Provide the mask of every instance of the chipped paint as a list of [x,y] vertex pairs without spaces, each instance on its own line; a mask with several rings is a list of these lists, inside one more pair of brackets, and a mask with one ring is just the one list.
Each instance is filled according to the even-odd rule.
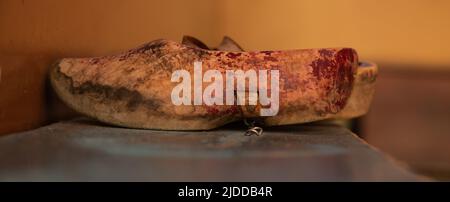
[[171,90],[176,84],[172,83],[170,77],[175,70],[185,70],[192,74],[194,61],[203,61],[203,71],[217,70],[223,74],[228,70],[258,70],[263,69],[280,71],[280,103],[278,116],[264,118],[263,122],[269,125],[278,125],[308,122],[332,117],[344,108],[352,91],[354,78],[358,64],[357,54],[353,49],[345,48],[313,49],[278,51],[266,51],[234,52],[204,49],[191,45],[185,45],[168,40],[157,40],[120,54],[111,56],[88,58],[69,58],[63,59],[56,65],[51,74],[52,84],[62,99],[70,106],[80,112],[108,123],[129,127],[180,130],[187,130],[210,129],[244,118],[252,118],[259,117],[261,106],[253,107],[231,105],[215,106],[173,106],[170,96]]

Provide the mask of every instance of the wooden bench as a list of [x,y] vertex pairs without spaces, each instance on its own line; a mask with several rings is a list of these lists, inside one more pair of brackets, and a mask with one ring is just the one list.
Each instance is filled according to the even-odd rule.
[[386,155],[373,148],[344,127],[327,123],[321,123],[267,128],[263,136],[243,136],[245,126],[234,124],[212,131],[187,132],[142,130],[120,128],[103,125],[91,120],[82,118],[54,124],[30,131],[0,137],[0,181],[7,181],[211,181],[415,181],[428,180],[412,173]]

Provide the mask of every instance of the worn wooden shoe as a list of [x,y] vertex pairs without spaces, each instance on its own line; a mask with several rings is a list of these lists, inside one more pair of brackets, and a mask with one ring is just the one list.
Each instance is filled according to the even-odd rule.
[[[246,118],[256,118],[268,125],[278,125],[302,123],[332,118],[350,118],[362,115],[368,111],[373,92],[377,71],[376,65],[369,63],[359,63],[357,53],[352,48],[334,48],[279,51],[256,51],[244,52],[235,42],[228,38],[216,49],[210,49],[198,40],[185,38],[182,44],[168,40],[156,40],[120,54],[110,56],[87,58],[65,58],[57,62],[51,70],[50,77],[52,85],[60,98],[72,108],[81,113],[107,123],[126,127],[171,130],[199,130],[212,129],[228,123]],[[179,70],[184,70],[194,75],[194,62],[202,62],[202,73],[216,69],[225,79],[227,71],[238,70],[245,72],[249,70],[266,70],[270,72],[279,72],[279,96],[277,113],[273,116],[261,116],[261,111],[269,107],[273,107],[273,103],[269,104],[241,105],[235,99],[233,105],[208,105],[204,103],[195,106],[193,101],[187,105],[175,105],[171,96],[174,88],[181,83],[172,81],[173,73]],[[245,89],[247,102],[251,95],[258,95],[262,94],[259,88],[256,92],[249,90],[248,85]],[[199,88],[191,87],[195,90],[205,91],[208,86],[204,81]],[[268,85],[265,90],[273,95],[275,89]],[[269,75],[267,84],[274,82]],[[189,92],[191,97],[195,97],[195,92]]]

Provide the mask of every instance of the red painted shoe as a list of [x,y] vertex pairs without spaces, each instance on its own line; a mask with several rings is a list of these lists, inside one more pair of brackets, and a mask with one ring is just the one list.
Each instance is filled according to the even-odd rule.
[[[362,115],[368,111],[373,94],[377,71],[377,67],[370,63],[359,63],[357,53],[352,48],[334,48],[279,51],[258,51],[246,52],[227,37],[217,49],[210,49],[201,42],[191,37],[185,37],[182,44],[168,40],[157,40],[117,55],[91,58],[66,58],[59,61],[51,71],[51,82],[55,90],[62,100],[77,111],[107,123],[126,127],[171,130],[197,130],[212,129],[228,123],[246,118],[257,118],[267,125],[279,125],[301,123],[340,117],[350,118]],[[255,72],[259,78],[250,83],[258,83],[256,91],[249,88],[246,81],[244,91],[237,90],[238,80],[233,91],[226,87],[227,73],[238,70]],[[218,72],[222,81],[223,105],[208,105],[205,98],[221,96],[220,91],[210,91],[211,82],[206,82],[204,74],[208,72]],[[190,92],[179,91],[182,99],[187,102],[174,104],[172,93],[182,84],[181,77],[175,83],[172,78],[177,70],[188,72],[191,80]],[[200,85],[195,83],[194,64],[198,60],[202,65]],[[262,103],[260,97],[267,92],[268,97],[275,97],[278,88],[278,99],[274,99],[269,103]],[[263,116],[262,112],[269,109],[276,113],[272,116]],[[267,71],[267,83],[262,82],[260,75]],[[226,96],[233,96],[233,104],[227,105]],[[252,98],[259,98],[253,106],[248,101]],[[271,84],[277,81],[279,85],[275,89]],[[277,71],[279,76],[277,80],[273,76]],[[215,92],[205,96],[206,92]],[[195,99],[200,102],[195,105]],[[220,77],[213,77],[212,81]],[[232,91],[232,95],[225,94]],[[239,99],[239,95],[245,95]],[[241,103],[245,99],[246,103]]]

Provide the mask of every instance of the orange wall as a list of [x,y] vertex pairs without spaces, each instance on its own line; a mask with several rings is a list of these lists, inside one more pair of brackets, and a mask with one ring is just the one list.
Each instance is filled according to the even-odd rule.
[[212,34],[216,29],[217,25],[215,19],[217,14],[214,3],[206,0],[192,2],[179,0],[60,0],[1,0],[0,6],[0,52],[7,53],[37,53],[50,52],[63,55],[86,55],[107,54],[129,48],[157,38],[166,38],[179,40],[183,34],[190,34],[200,37],[209,43],[216,37]]
[[446,0],[311,0],[262,0],[258,1],[244,0],[229,0],[220,2],[220,33],[226,33],[232,36],[245,47],[252,49],[287,49],[338,46],[348,46],[356,48],[363,59],[367,59],[382,63],[408,65],[450,69],[450,1]]

